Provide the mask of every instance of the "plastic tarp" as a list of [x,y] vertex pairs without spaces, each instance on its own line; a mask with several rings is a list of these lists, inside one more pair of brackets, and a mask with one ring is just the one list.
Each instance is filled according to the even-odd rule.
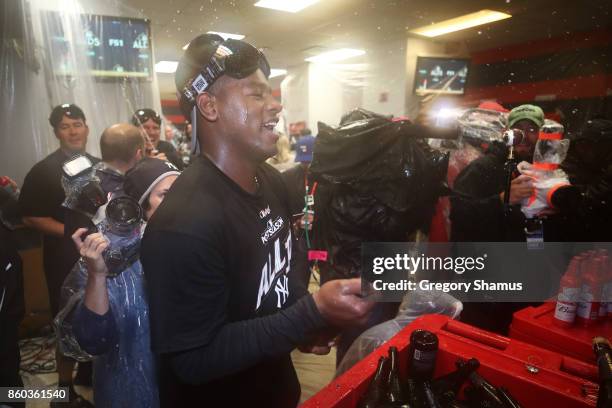
[[416,319],[427,314],[442,314],[454,318],[458,317],[463,309],[462,303],[449,294],[438,291],[425,291],[417,290],[408,292],[405,296],[400,306],[398,314],[395,318],[372,327],[360,335],[352,344],[337,368],[336,376],[340,375],[395,335],[402,329]]

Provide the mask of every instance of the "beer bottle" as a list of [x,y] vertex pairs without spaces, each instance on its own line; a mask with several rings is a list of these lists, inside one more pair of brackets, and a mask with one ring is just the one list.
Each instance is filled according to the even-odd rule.
[[357,405],[358,408],[374,408],[378,407],[386,402],[385,399],[387,372],[387,363],[388,359],[384,357],[380,357],[375,374],[366,392]]
[[425,381],[421,383],[421,387],[423,391],[423,404],[419,404],[425,408],[442,408],[438,400],[434,394],[430,381]]
[[512,396],[509,392],[508,390],[503,387],[498,387],[497,390],[498,394],[500,398],[507,408],[521,408],[521,406]]
[[504,408],[505,405],[500,398],[495,387],[475,372],[472,372],[469,376],[472,385],[466,388],[465,395],[470,406],[476,408]]
[[477,370],[480,364],[478,360],[472,357],[469,361],[457,360],[455,364],[457,368],[456,370],[448,374],[433,381],[432,385],[434,393],[443,405],[445,405],[456,399],[463,385],[468,379],[471,373]]
[[399,373],[399,358],[398,351],[396,347],[393,346],[389,348],[389,360],[390,364],[389,373],[387,380],[387,400],[392,403],[401,402],[405,402],[406,398],[405,393],[400,380]]
[[592,340],[594,353],[595,353],[598,367],[599,386],[599,390],[597,402],[597,408],[609,407],[612,406],[612,348],[608,340],[602,337],[596,337]]

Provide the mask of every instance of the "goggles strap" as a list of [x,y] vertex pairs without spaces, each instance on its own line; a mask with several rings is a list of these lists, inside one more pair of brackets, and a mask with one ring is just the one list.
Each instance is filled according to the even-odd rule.
[[192,127],[191,138],[192,136],[191,145],[191,153],[194,155],[200,155],[200,148],[198,140],[197,127],[197,105],[194,105],[192,109],[191,116],[191,123]]

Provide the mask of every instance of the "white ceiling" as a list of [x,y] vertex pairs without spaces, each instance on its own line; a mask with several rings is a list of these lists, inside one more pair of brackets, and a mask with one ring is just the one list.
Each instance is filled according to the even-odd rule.
[[[564,33],[610,27],[612,2],[608,0],[563,1],[559,0],[371,0],[324,0],[296,14],[254,7],[255,0],[124,0],[123,3],[151,20],[153,40],[157,60],[178,60],[182,53],[182,46],[198,34],[213,31],[238,33],[246,35],[245,40],[263,48],[273,68],[286,68],[303,62],[304,58],[326,49],[341,47],[372,49],[382,42],[406,38],[407,30],[486,8],[509,13],[513,18],[439,37],[434,41],[463,42],[470,51],[493,48],[507,44],[523,42],[532,39],[556,36]],[[159,74],[161,95],[174,94],[172,75]]]

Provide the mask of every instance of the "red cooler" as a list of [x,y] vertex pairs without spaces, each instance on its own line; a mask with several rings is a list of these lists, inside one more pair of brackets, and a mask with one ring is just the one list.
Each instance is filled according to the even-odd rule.
[[577,324],[571,327],[559,327],[554,322],[555,303],[547,303],[538,307],[528,307],[515,313],[510,329],[510,337],[519,340],[573,357],[582,361],[595,364],[595,359],[592,348],[592,338],[598,336],[602,336],[612,341],[612,324],[609,320],[587,327],[583,327]]
[[480,361],[479,374],[494,385],[505,387],[524,408],[561,407],[567,408],[582,407],[595,407],[596,397],[591,393],[596,388],[597,368],[593,365],[513,339],[484,331],[441,315],[426,315],[416,320],[387,342],[328,385],[301,406],[305,408],[321,407],[326,408],[354,408],[367,388],[376,368],[379,357],[387,355],[389,346],[396,346],[399,351],[400,371],[404,377],[406,373],[408,346],[411,333],[418,328],[434,332],[438,336],[439,344],[435,378],[455,370],[455,361],[459,358],[466,360],[473,357]]

